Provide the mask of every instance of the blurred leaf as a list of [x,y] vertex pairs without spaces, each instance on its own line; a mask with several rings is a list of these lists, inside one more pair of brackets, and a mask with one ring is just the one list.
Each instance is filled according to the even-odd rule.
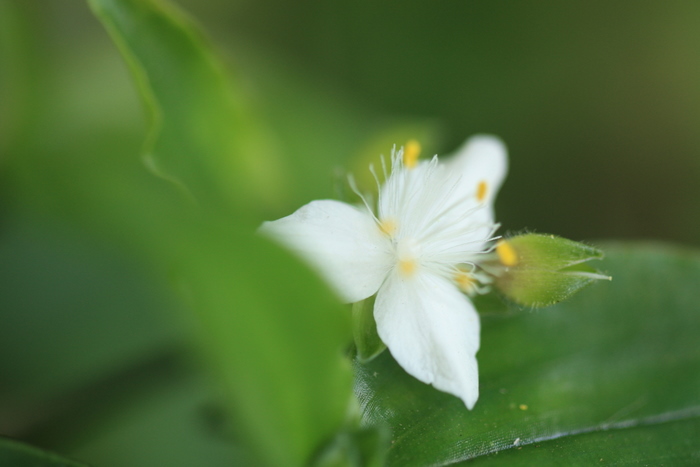
[[74,462],[61,457],[55,454],[44,451],[16,441],[0,438],[0,465],[6,466],[19,467],[86,467],[85,464]]
[[[163,247],[159,233],[172,227],[172,220],[182,209],[182,203],[174,185],[151,174],[139,159],[139,147],[142,140],[138,104],[127,78],[123,64],[116,54],[105,54],[98,41],[91,48],[73,50],[80,60],[59,47],[53,62],[34,49],[46,48],[50,39],[42,41],[35,37],[31,68],[32,82],[41,81],[40,98],[34,97],[36,107],[31,110],[40,117],[30,119],[22,134],[13,142],[7,164],[0,173],[0,203],[8,207],[8,211],[56,220],[85,234],[140,250],[148,257]],[[43,18],[39,14],[24,20],[34,25],[42,23]],[[29,2],[24,7],[35,14],[44,10]],[[55,41],[63,47],[69,47],[60,41]],[[110,105],[119,101],[119,106]]]
[[383,467],[389,440],[389,432],[383,424],[371,427],[340,431],[336,436],[319,454],[310,464],[314,467]]
[[246,106],[243,90],[238,86],[231,86],[225,73],[196,28],[185,15],[165,1],[145,0],[89,0],[92,9],[107,29],[129,64],[152,119],[146,157],[147,164],[159,174],[180,184],[200,202],[217,204],[222,200],[242,208],[262,202],[272,202],[283,196],[281,161],[277,160],[261,125],[255,119],[250,108]]
[[[71,407],[63,398],[77,392],[129,367],[135,366],[182,342],[183,329],[170,319],[172,312],[179,309],[163,282],[144,268],[142,263],[112,244],[94,238],[62,220],[41,218],[26,214],[3,216],[0,234],[0,295],[2,304],[0,314],[0,432],[14,436],[24,435]],[[62,423],[61,434],[71,439],[75,423]],[[123,396],[130,382],[118,381],[110,385]],[[80,393],[82,397],[73,405],[86,406],[91,402],[89,394]],[[116,396],[108,402],[116,403]]]
[[0,65],[3,71],[0,75],[0,102],[3,102],[2,111],[0,118],[0,165],[7,156],[7,147],[21,125],[23,118],[31,107],[29,103],[29,77],[27,72],[28,48],[23,42],[29,40],[30,34],[16,5],[6,0],[0,0]]
[[[696,344],[700,330],[700,315],[697,311],[696,285],[700,279],[700,256],[694,251],[642,245],[607,245],[604,267],[616,273],[615,281],[594,287],[568,301],[541,311],[527,313],[520,311],[483,318],[482,347],[479,353],[481,397],[472,411],[465,410],[460,400],[411,378],[395,363],[388,352],[366,365],[357,364],[358,380],[356,388],[367,423],[383,422],[389,424],[393,432],[387,465],[400,466],[444,465],[546,440],[565,438],[562,443],[569,446],[566,465],[577,464],[585,455],[566,439],[589,431],[610,430],[612,434],[636,425],[650,425],[647,432],[658,429],[658,442],[681,446],[677,456],[686,458],[698,450],[689,443],[675,442],[672,438],[677,431],[666,431],[661,422],[700,418],[700,347]],[[508,454],[513,463],[518,464],[517,452]],[[611,448],[604,457],[615,456]]]
[[363,362],[371,360],[383,351],[386,347],[377,333],[376,323],[374,317],[374,306],[376,295],[375,295],[352,305],[353,334],[358,358]]
[[267,464],[283,466],[302,465],[345,424],[352,395],[352,372],[343,352],[351,338],[350,315],[320,281],[287,252],[250,233],[232,229],[225,223],[210,222],[206,228],[194,230],[185,251],[186,259],[184,270],[189,294],[198,315],[203,347],[210,364],[223,383],[224,395],[233,414],[236,432]]
[[510,304],[497,292],[493,290],[485,294],[478,294],[470,298],[480,315],[494,313],[503,313],[512,311],[511,305],[512,301]]
[[208,380],[197,375],[187,374],[141,392],[138,398],[130,404],[122,406],[109,417],[102,417],[100,421],[89,425],[89,431],[79,441],[60,449],[74,458],[84,460],[97,467],[191,467],[195,466],[222,467],[255,465],[243,448],[212,426],[207,410],[215,400]]
[[[264,462],[271,465],[301,465],[343,426],[352,396],[350,366],[341,353],[350,338],[350,319],[318,279],[290,255],[245,231],[230,210],[204,210],[200,213],[185,210],[175,230],[161,233],[174,258],[179,258],[183,288],[197,312],[199,333],[207,363],[223,384],[223,396],[233,414],[236,434]],[[89,2],[129,61],[143,95],[154,116],[148,160],[157,171],[183,185],[202,204],[219,208],[222,200],[237,207],[253,208],[283,193],[283,187],[274,176],[282,170],[267,151],[266,140],[243,104],[241,89],[229,87],[221,69],[185,17],[165,3],[146,0],[93,0]]]

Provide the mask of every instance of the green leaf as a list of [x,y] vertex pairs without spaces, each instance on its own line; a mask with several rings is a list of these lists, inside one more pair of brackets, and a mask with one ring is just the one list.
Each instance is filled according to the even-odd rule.
[[[74,458],[84,460],[97,467],[108,466],[151,467],[159,466],[176,467],[189,467],[202,465],[209,467],[252,466],[256,464],[247,451],[230,439],[221,429],[221,412],[212,392],[211,384],[199,374],[181,373],[133,394],[131,402],[112,409],[99,420],[86,424],[83,417],[84,432],[77,442],[70,442],[61,450]],[[55,444],[54,438],[49,443]]]
[[352,305],[353,325],[353,334],[358,358],[364,362],[371,360],[382,352],[386,347],[377,333],[376,323],[374,317],[374,306],[376,295],[375,295]]
[[700,447],[697,442],[700,437],[700,418],[688,419],[648,426],[635,426],[620,430],[583,433],[573,436],[535,443],[491,454],[459,465],[496,466],[531,465],[540,467],[565,465],[575,466],[605,465],[612,463],[619,465],[657,465],[662,466],[697,465],[700,461]]
[[254,117],[239,86],[231,86],[223,70],[199,32],[185,15],[165,1],[145,0],[89,0],[90,5],[128,61],[152,120],[146,151],[146,163],[157,173],[181,185],[198,200],[207,204],[229,203],[239,207],[248,207],[257,202],[272,202],[283,195],[281,162],[275,157],[265,130]]
[[251,233],[238,231],[223,223],[211,221],[203,228],[194,230],[184,250],[186,257],[182,272],[197,315],[204,355],[214,373],[218,375],[236,427],[236,435],[255,451],[262,461],[269,465],[294,466],[305,464],[346,423],[352,398],[352,371],[344,351],[351,339],[350,315],[319,279],[290,254]]
[[[221,394],[233,418],[228,425],[235,427],[236,435],[264,464],[286,466],[302,465],[345,424],[352,395],[352,372],[342,353],[350,339],[350,319],[320,280],[289,254],[248,232],[242,219],[228,214],[237,210],[207,209],[197,212],[185,210],[160,237],[178,266],[184,294],[189,297],[197,317],[197,328],[204,361],[221,383]],[[189,20],[166,3],[147,0],[89,0],[92,7],[126,57],[153,118],[146,162],[157,172],[183,186],[202,206],[220,208],[222,203],[251,211],[285,192],[276,174],[282,173],[279,162],[272,158],[264,132],[254,119],[238,87],[229,85],[221,68]]]
[[31,98],[34,94],[30,90],[31,77],[28,70],[31,59],[30,48],[27,43],[32,41],[32,36],[22,15],[19,5],[5,1],[0,1],[0,62],[3,68],[3,72],[0,76],[0,99],[3,103],[3,117],[0,121],[0,163],[4,163],[9,154],[9,144],[20,130],[29,114],[33,108]]
[[[32,442],[53,449],[62,448],[60,440],[80,438],[85,419],[75,415],[74,411],[89,412],[88,420],[96,419],[129,396],[132,381],[124,376],[108,386],[120,397],[110,397],[104,411],[94,409],[93,393],[85,391],[114,374],[120,374],[128,367],[138,367],[183,340],[183,329],[170,319],[172,312],[178,308],[164,283],[155,279],[152,272],[144,270],[143,264],[108,242],[96,239],[80,229],[54,218],[47,219],[26,213],[3,216],[0,237],[0,295],[2,302],[0,334],[0,433],[21,438],[30,433]],[[36,430],[46,433],[45,437],[36,438]],[[157,378],[158,372],[154,372],[147,376]]]
[[[649,425],[648,430],[658,429],[659,443],[673,444],[672,433],[666,437],[662,422],[700,418],[700,348],[697,344],[700,327],[696,289],[700,276],[700,257],[696,252],[657,246],[631,245],[607,245],[604,268],[616,272],[615,281],[592,288],[568,301],[544,310],[527,313],[515,310],[511,313],[487,316],[482,319],[482,346],[478,356],[480,368],[480,398],[473,411],[467,411],[460,400],[411,378],[393,361],[388,351],[367,365],[357,364],[358,381],[356,391],[364,410],[364,421],[388,423],[393,431],[388,466],[445,465],[547,440],[575,438],[586,432],[609,430],[614,435],[636,425]],[[566,451],[566,465],[577,465],[585,456],[572,441]],[[694,453],[688,443],[677,443],[685,448],[680,458]],[[510,456],[514,465],[519,461],[516,450]],[[616,453],[612,447],[603,457],[609,458]]]
[[310,464],[314,467],[383,467],[389,440],[389,433],[385,425],[377,425],[371,427],[340,431],[336,436],[319,454]]
[[19,467],[86,467],[86,465],[68,460],[55,454],[41,450],[19,442],[3,438],[0,438],[0,465],[6,466]]

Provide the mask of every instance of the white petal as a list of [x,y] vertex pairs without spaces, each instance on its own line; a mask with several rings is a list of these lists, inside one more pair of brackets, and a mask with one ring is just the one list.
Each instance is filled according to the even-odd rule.
[[312,201],[291,215],[278,220],[264,223],[260,228],[261,232],[272,237],[298,254],[320,273],[336,291],[343,300],[349,302],[356,302],[374,294],[382,283],[391,267],[390,244],[388,239],[379,229],[372,217],[366,212],[344,203],[330,200]]
[[506,175],[508,162],[505,145],[498,139],[491,136],[479,135],[469,139],[453,157],[445,159],[446,178],[443,183],[446,189],[452,189],[444,204],[458,207],[436,221],[433,229],[441,232],[439,241],[433,243],[428,253],[435,261],[448,261],[452,258],[468,255],[469,251],[478,251],[483,249],[486,242],[492,235],[495,221],[493,207],[496,195]]
[[468,139],[461,148],[457,150],[453,156],[445,159],[446,166],[451,172],[460,176],[460,191],[469,195],[476,193],[480,182],[486,182],[486,203],[491,205],[506,175],[508,167],[507,151],[503,142],[494,136],[484,135],[477,135]]
[[475,355],[479,347],[480,324],[478,315],[470,301],[446,278],[424,272],[406,279],[393,272],[378,292],[374,312],[379,335],[397,362],[412,376],[441,390],[461,398],[470,410],[478,398],[478,369]]

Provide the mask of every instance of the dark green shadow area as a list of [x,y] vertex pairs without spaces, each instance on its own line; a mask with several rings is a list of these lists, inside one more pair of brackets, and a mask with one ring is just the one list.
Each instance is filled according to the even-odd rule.
[[11,467],[88,467],[85,464],[74,462],[52,453],[38,449],[16,441],[0,438],[0,465]]

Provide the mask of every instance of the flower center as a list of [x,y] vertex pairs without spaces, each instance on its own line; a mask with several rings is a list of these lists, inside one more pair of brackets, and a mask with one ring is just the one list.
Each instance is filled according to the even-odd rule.
[[417,269],[417,262],[414,260],[400,260],[398,264],[399,266],[399,270],[400,274],[404,277],[409,277],[413,276]]
[[419,266],[420,246],[414,239],[409,238],[405,238],[398,241],[396,245],[396,250],[398,269],[399,273],[404,277],[410,277],[415,274]]

